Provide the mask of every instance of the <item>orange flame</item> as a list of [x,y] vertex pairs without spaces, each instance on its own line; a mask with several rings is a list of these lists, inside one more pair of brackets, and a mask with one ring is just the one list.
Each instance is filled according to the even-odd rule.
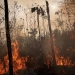
[[[18,47],[18,42],[16,41],[17,42],[12,42],[12,49],[13,61],[13,68],[14,72],[18,71],[20,69],[25,69],[26,67],[25,63],[27,62],[28,57],[24,57],[20,58],[19,56]],[[3,74],[8,72],[9,68],[7,67],[9,67],[8,63],[9,65],[8,56],[7,54],[5,57],[4,55],[4,61],[3,63],[0,59],[0,74]],[[5,68],[4,66],[5,64]]]
[[[17,71],[20,69],[26,69],[26,64],[25,64],[28,60],[28,56],[24,57],[19,57],[19,53],[18,50],[19,52],[18,42],[16,41],[14,42],[12,42],[12,48],[13,62],[13,68],[15,75],[17,75],[16,72]],[[64,57],[59,55],[58,49],[55,45],[54,47],[55,55],[57,65],[61,65],[64,66],[62,65],[70,66],[74,66],[75,62],[74,64],[71,64],[71,61],[69,57],[65,58]],[[8,63],[9,65],[8,56],[7,54],[5,57],[4,55],[4,61],[3,63],[0,58],[0,62],[0,75],[6,73],[8,73],[9,67]],[[47,58],[46,60],[48,61],[44,63],[47,64],[49,68],[49,66],[52,60],[49,60],[53,57],[51,55],[47,55],[46,59]]]
[[69,57],[65,58],[63,56],[59,56],[58,48],[55,46],[54,45],[55,55],[57,65],[65,65],[70,66],[68,65],[72,66],[71,61]]

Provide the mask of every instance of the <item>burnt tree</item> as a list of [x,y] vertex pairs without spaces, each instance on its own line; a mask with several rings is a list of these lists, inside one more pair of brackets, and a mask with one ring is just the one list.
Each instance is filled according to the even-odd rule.
[[13,75],[13,69],[12,56],[11,43],[10,34],[9,25],[9,21],[8,8],[8,4],[7,0],[4,0],[5,10],[5,22],[6,34],[7,44],[8,52],[9,64],[9,75]]

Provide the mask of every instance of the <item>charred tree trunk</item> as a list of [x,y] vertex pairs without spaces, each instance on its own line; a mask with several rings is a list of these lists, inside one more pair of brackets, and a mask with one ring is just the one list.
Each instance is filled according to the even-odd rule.
[[11,45],[10,34],[9,27],[9,23],[8,10],[8,4],[7,0],[4,0],[5,8],[5,22],[6,34],[7,44],[8,52],[9,64],[9,75],[13,75],[13,68],[12,55]]
[[53,44],[52,33],[50,20],[49,7],[48,1],[46,1],[47,10],[48,18],[48,23],[49,27],[50,37],[51,47],[53,60],[53,66],[56,67],[56,62],[54,50]]
[[39,36],[39,40],[40,50],[41,52],[41,40],[40,31],[39,20],[40,10],[41,9],[37,8],[37,20],[38,26]]
[[38,25],[39,35],[39,42],[40,40],[40,32],[39,21],[39,17],[40,11],[38,7],[37,10],[37,21]]

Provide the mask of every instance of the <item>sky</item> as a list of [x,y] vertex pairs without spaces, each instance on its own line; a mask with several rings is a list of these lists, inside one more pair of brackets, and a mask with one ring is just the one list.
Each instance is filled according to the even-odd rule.
[[[31,7],[33,3],[34,6],[36,2],[37,4],[35,5],[46,5],[45,0],[8,0],[9,4],[13,5],[11,4],[15,2],[13,1],[17,1],[18,3],[19,4],[23,6],[25,9],[27,6]],[[56,17],[55,16],[55,13],[58,8],[58,6],[61,4],[59,3],[58,5],[58,2],[62,1],[64,0],[47,0],[49,3],[50,13],[52,18]]]
[[[12,10],[10,6],[12,6],[14,2],[15,1],[24,8],[26,9],[27,7],[32,7],[33,4],[35,6],[39,5],[42,6],[42,5],[45,5],[46,6],[46,1],[45,0],[8,0],[8,4],[9,4],[9,9],[11,9]],[[62,0],[47,0],[49,2],[49,8],[50,8],[50,17],[51,17],[51,20],[54,20],[56,16],[55,16],[55,12],[58,10],[58,7],[60,4],[58,5],[58,2],[62,1]],[[25,21],[24,22],[25,23],[25,28],[27,28],[27,24],[26,23],[25,17],[27,17],[24,15],[24,13],[20,12],[20,14],[19,14],[17,19],[18,21],[17,22],[16,25],[22,24],[23,23],[23,21],[20,20],[18,20],[19,17],[19,15],[20,17],[24,18]],[[41,30],[44,28],[41,26],[42,25],[42,19],[40,19],[40,25],[41,27],[40,28],[41,28]],[[48,30],[48,28],[47,28],[46,24],[47,25],[47,23],[48,21],[46,20],[45,24],[44,24],[46,26],[46,30]],[[54,25],[52,25],[52,29],[54,29],[55,27]],[[24,32],[24,29],[22,30]],[[36,3],[36,4],[35,4]],[[12,16],[11,16],[12,17]],[[29,16],[30,17],[30,16]],[[44,30],[43,31],[44,31]],[[41,31],[42,32],[42,31]]]
[[[41,5],[39,6],[45,5],[46,7],[46,3],[45,0],[9,0],[8,1],[9,6],[8,4],[9,8],[9,10],[12,11],[14,9],[10,8],[12,7],[10,6],[15,7],[13,6],[14,2],[15,1],[19,4],[17,5],[21,5],[23,8],[27,9],[27,7],[31,8],[33,4],[34,6]],[[56,28],[56,24],[54,23],[51,22],[54,21],[56,18],[59,18],[59,15],[55,15],[55,11],[56,12],[61,8],[59,7],[63,5],[63,1],[65,0],[46,0],[49,2],[50,14],[51,25],[52,23],[52,29],[55,29]],[[17,24],[15,25],[20,25],[24,22],[23,21],[18,18],[22,18],[20,17],[24,18],[25,22],[24,21],[25,25],[26,25],[26,19],[25,21],[26,17],[26,16],[24,12],[19,12],[19,15],[17,15]],[[67,18],[68,21],[68,16],[64,15],[63,16],[65,17],[62,17],[65,22]],[[14,15],[12,14],[11,14],[9,15],[11,19]],[[0,0],[0,3],[2,1],[3,3],[3,0]],[[71,6],[70,7],[72,10]],[[36,4],[35,5],[35,3],[36,3]],[[63,9],[63,11],[64,11],[64,10]],[[61,15],[61,14],[60,13],[60,15]],[[73,14],[73,16],[74,16],[74,15]],[[30,16],[29,15],[29,17],[30,17]],[[29,20],[28,19],[28,21],[29,21]],[[40,23],[43,21],[39,20],[42,21]],[[47,22],[47,21],[46,20],[46,22]],[[2,25],[3,27],[3,24]],[[26,27],[27,26],[25,26],[25,27]],[[64,26],[63,27],[64,29]],[[66,27],[65,26],[65,28],[66,28]]]
[[[46,7],[46,1],[44,0],[8,0],[9,6],[9,7],[13,5],[12,4],[15,2],[13,1],[17,1],[18,3],[19,4],[23,7],[25,8],[30,7],[32,7],[33,4],[34,6],[41,5],[39,6],[45,5]],[[51,19],[50,17],[51,21],[55,19],[56,17],[55,13],[59,8],[60,5],[61,7],[62,3],[57,3],[62,1],[63,3],[63,0],[47,0],[49,2],[50,14]],[[20,16],[23,17],[24,17],[24,15],[21,11]],[[53,26],[52,26],[53,28],[52,29],[56,28]],[[35,5],[35,3],[36,3],[36,4]],[[11,8],[10,7],[10,9],[11,9]]]

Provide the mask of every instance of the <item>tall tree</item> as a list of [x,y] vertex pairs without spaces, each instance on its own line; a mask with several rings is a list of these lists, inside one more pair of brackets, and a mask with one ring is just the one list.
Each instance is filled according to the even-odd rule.
[[53,59],[53,66],[56,67],[56,62],[54,50],[53,44],[52,33],[50,20],[49,7],[48,1],[46,1],[47,10],[48,18],[48,23],[49,27],[50,35],[51,47]]
[[12,56],[11,45],[10,34],[9,25],[9,21],[8,8],[8,4],[7,0],[4,0],[5,10],[5,22],[6,34],[7,44],[8,52],[9,64],[9,75],[13,75],[13,69]]

